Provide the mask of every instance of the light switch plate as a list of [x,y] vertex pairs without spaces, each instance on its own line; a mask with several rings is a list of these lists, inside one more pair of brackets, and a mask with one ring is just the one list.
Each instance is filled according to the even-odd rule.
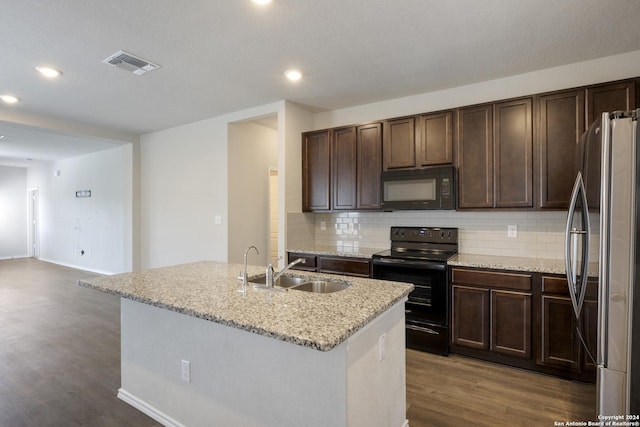
[[191,382],[191,375],[190,362],[185,360],[181,360],[181,379],[186,382],[189,383]]

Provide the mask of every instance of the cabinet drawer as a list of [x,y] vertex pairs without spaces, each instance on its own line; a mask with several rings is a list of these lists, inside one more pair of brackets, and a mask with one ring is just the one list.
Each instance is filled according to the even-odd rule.
[[318,258],[318,272],[340,274],[364,277],[370,277],[370,261],[366,259],[359,259],[339,257],[328,257],[322,256]]
[[559,294],[568,295],[568,284],[567,279],[563,277],[542,276],[542,293],[552,293]]
[[301,257],[304,261],[304,263],[301,263],[293,267],[294,269],[310,271],[315,271],[317,266],[316,256],[311,254],[288,252],[288,263],[289,263]]
[[[542,276],[542,293],[550,293],[564,295],[569,295],[568,284],[566,277]],[[598,284],[597,279],[592,278],[587,280],[587,287],[586,298],[597,299],[597,288]]]
[[531,291],[531,275],[527,274],[504,273],[462,269],[454,268],[452,271],[452,282],[459,284],[471,284],[475,286],[481,286],[495,288],[501,288],[528,291]]

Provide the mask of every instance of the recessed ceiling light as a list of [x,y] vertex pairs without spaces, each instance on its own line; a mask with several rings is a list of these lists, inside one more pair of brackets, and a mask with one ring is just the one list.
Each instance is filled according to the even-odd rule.
[[251,0],[256,4],[261,5],[265,5],[268,4],[272,2],[272,0]]
[[43,66],[39,66],[35,69],[39,72],[44,76],[48,78],[53,78],[58,77],[63,74],[62,73],[61,71],[51,67]]
[[291,81],[298,81],[302,78],[302,74],[300,71],[293,69],[285,72],[285,76]]
[[0,139],[4,139],[5,137],[5,135],[0,135]]
[[0,99],[6,103],[12,104],[18,102],[19,100],[20,99],[12,95],[6,94],[3,95],[0,95]]

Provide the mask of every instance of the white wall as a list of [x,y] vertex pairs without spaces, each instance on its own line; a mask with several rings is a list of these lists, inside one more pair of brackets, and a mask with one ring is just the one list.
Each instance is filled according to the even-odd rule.
[[27,229],[27,172],[25,168],[0,166],[0,259],[28,256]]
[[[300,188],[300,132],[312,123],[312,113],[287,102],[282,101],[170,129],[141,136],[140,166],[141,186],[141,268],[149,268],[201,260],[228,261],[229,216],[238,214],[236,210],[231,210],[228,203],[228,172],[230,168],[243,168],[242,164],[228,164],[228,124],[277,114],[278,120],[278,163],[280,187],[279,194],[288,194],[290,188]],[[281,199],[283,213],[287,207],[288,196]],[[283,170],[282,164],[290,165],[294,165],[290,173]],[[285,215],[282,215],[280,229],[285,231]],[[221,224],[215,224],[215,216],[221,216]],[[301,196],[297,195],[297,210]],[[283,236],[281,253],[284,253]]]
[[[130,143],[117,148],[31,167],[27,173],[27,187],[39,189],[39,226],[40,258],[47,261],[102,273],[119,273],[131,270],[131,235],[130,231],[131,215],[131,170],[132,148]],[[77,199],[75,195],[77,190],[91,190],[91,197]],[[60,171],[59,176],[54,175],[56,171]]]
[[244,122],[235,124],[229,124],[228,133],[228,144],[229,174],[228,208],[230,213],[228,220],[229,235],[234,237],[228,241],[228,261],[242,263],[244,252],[249,245],[255,245],[259,251],[259,256],[252,252],[250,260],[253,264],[268,265],[269,251],[269,168],[277,168],[278,140],[278,133],[274,130],[252,122]]
[[378,120],[475,104],[569,88],[639,76],[640,50],[628,53],[527,73],[506,78],[472,84],[464,86],[353,107],[315,114],[314,128],[305,130],[319,129],[369,121]]

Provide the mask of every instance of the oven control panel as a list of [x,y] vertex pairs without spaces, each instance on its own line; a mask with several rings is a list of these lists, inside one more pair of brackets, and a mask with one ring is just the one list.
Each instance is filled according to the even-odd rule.
[[457,244],[458,240],[458,228],[432,227],[391,227],[390,238],[392,242],[411,242],[434,243],[453,243]]

